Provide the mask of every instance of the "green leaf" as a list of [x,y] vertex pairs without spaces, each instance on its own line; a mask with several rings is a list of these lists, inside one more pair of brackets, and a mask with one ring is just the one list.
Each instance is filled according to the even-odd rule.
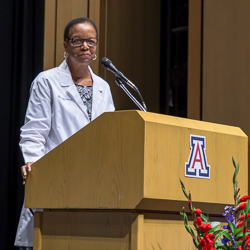
[[224,232],[221,233],[229,240],[232,241],[232,239],[231,235],[227,232],[224,231]]
[[215,221],[211,223],[211,228],[214,228],[220,225],[221,223],[217,221]]
[[184,214],[184,220],[185,224],[188,224],[188,218],[186,214]]
[[233,157],[232,158],[233,164],[236,169],[236,163]]
[[234,246],[236,247],[241,246],[242,242],[243,241],[238,241],[237,244],[236,242]]
[[238,183],[236,180],[234,187],[234,199],[237,200],[237,205],[239,202],[239,197],[241,197],[237,194],[239,193],[238,187]]
[[191,234],[190,227],[187,225],[185,225],[185,227],[188,233]]
[[[238,233],[240,234],[236,234],[238,235],[234,238],[238,239],[242,237],[243,237],[244,233],[242,232]],[[249,232],[246,232],[246,236],[248,234],[250,234]]]
[[188,199],[191,201],[192,200],[191,197],[191,192],[189,190],[189,195]]
[[219,249],[228,250],[230,249],[226,246],[222,245],[221,246],[217,246],[216,250],[217,249]]
[[239,204],[240,199],[240,195],[239,195],[236,200],[237,201],[236,206],[240,205]]
[[215,231],[213,234],[217,237],[215,237],[215,241],[216,241],[222,236],[223,232],[223,230],[217,230],[219,231]]
[[194,237],[193,240],[193,242],[196,248],[199,249],[199,242],[198,244],[197,239],[196,241]]
[[215,235],[219,234],[220,232],[225,231],[220,227],[216,227],[212,228],[212,226],[209,230],[209,232]]
[[223,244],[219,241],[214,242],[216,243],[217,247],[216,249],[230,250],[234,248],[230,248],[229,246]]
[[223,232],[224,231],[221,227],[217,230],[215,230],[213,234],[216,235],[217,235]]
[[196,236],[192,228],[190,226],[190,233],[194,239]]
[[243,237],[243,232],[241,232],[238,234],[237,235],[235,238],[238,239],[242,237]]
[[239,169],[239,165],[237,165],[237,166],[234,173],[233,178],[233,184],[234,182],[235,184],[236,180],[238,173]]
[[225,230],[222,234],[229,240],[232,241],[231,235],[227,232]]
[[235,228],[234,234],[235,236],[240,232],[242,228],[237,228],[236,230]]
[[228,225],[229,223],[230,228],[232,231],[233,235],[235,235],[235,231],[236,229],[235,225],[231,222],[229,220]]
[[200,216],[205,223],[208,223],[208,219],[204,214],[200,214]]
[[245,209],[246,213],[249,213],[250,211],[250,199],[249,199],[246,206],[246,211]]
[[182,190],[187,199],[188,199],[188,195],[186,191],[185,186],[181,180],[181,179],[178,180],[180,181],[182,188]]

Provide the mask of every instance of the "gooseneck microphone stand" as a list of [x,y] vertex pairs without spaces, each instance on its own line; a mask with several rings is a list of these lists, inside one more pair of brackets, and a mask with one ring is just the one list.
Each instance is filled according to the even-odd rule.
[[136,86],[132,87],[139,95],[141,99],[143,106],[137,101],[137,100],[124,85],[122,81],[119,77],[118,78],[117,76],[115,81],[118,86],[121,87],[131,100],[136,104],[139,109],[145,112],[147,112],[147,108],[141,94],[140,93],[137,87]]

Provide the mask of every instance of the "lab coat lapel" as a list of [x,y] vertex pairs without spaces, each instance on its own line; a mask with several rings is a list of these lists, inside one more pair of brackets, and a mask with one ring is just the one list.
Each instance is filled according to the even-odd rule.
[[100,102],[102,101],[103,97],[103,89],[99,81],[98,80],[97,76],[93,73],[90,67],[89,66],[89,71],[90,71],[93,82],[93,87],[92,104],[92,120],[93,120],[99,115],[98,111]]
[[88,119],[89,119],[86,108],[86,106],[84,105],[82,100],[72,79],[72,77],[66,61],[65,59],[62,64],[59,66],[60,78],[61,83],[61,87],[65,88],[67,94],[76,104],[82,111],[87,118]]

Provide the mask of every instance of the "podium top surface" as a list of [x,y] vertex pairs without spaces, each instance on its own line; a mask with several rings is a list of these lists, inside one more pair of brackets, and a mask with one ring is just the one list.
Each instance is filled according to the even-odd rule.
[[164,124],[172,126],[177,126],[185,128],[201,130],[220,133],[224,134],[224,133],[233,135],[238,136],[242,136],[246,137],[246,134],[238,127],[214,123],[195,120],[186,118],[182,118],[178,117],[159,114],[155,113],[138,111],[116,111],[119,112],[123,113],[130,112],[137,112],[142,118],[145,122],[152,122],[160,124]]
[[[232,178],[234,170],[232,163],[232,156],[240,166],[238,179],[242,194],[247,194],[247,165],[248,139],[244,132],[238,127],[229,126],[139,111],[118,111],[105,113],[90,123],[50,152],[34,164],[28,178],[25,190],[25,204],[29,208],[68,209],[138,209],[180,211],[185,198],[181,190],[179,179],[183,181],[187,189],[192,191],[193,200],[202,205],[211,212],[216,213],[216,205],[229,205],[233,203],[233,189]],[[191,162],[193,156],[196,160],[189,172],[203,173],[203,178],[195,176],[190,177],[186,176],[187,165]],[[209,169],[209,178],[205,176],[205,169]],[[192,136],[196,138],[193,142]],[[196,148],[191,148],[195,144]]]

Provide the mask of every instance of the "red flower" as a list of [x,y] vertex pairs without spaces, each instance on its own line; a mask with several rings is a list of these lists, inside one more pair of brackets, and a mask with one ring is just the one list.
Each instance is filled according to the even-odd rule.
[[[215,235],[214,235],[210,233],[205,233],[203,238],[201,238],[200,237],[199,242],[202,247],[202,250],[217,250],[213,247],[213,243],[215,243],[214,238],[215,240]],[[207,223],[202,223],[205,224],[209,224]],[[211,226],[210,223],[209,225]]]
[[197,216],[201,216],[199,215],[203,212],[199,209],[200,208],[196,209],[195,209],[194,213],[195,212]]
[[214,238],[215,240],[215,235],[214,235],[210,233],[208,234],[209,233],[205,233],[204,237],[206,242],[209,244],[211,244],[215,243]]
[[201,250],[216,250],[213,246],[212,244],[207,244],[201,248],[203,249]]
[[202,247],[206,245],[206,241],[202,238],[201,239],[200,237],[199,242]]
[[[246,240],[246,246],[250,245],[249,244],[250,239]],[[246,249],[246,250],[250,249],[248,246]]]
[[202,221],[201,217],[197,217],[197,219],[195,219],[195,223],[200,227],[202,223]]
[[237,228],[241,228],[244,224],[244,221],[242,221],[237,224]]
[[246,205],[246,203],[242,203],[239,205],[238,206],[236,209],[236,211],[240,211],[245,209]]
[[216,236],[210,233],[208,234],[207,235],[207,236],[210,240],[214,241],[215,237]]
[[[242,247],[240,246],[236,249],[238,250],[242,250]],[[246,250],[250,250],[250,247],[246,247]]]
[[249,200],[249,196],[248,195],[244,195],[246,196],[241,197],[239,202],[242,203],[240,202],[245,202]]
[[[239,220],[242,221],[244,221],[245,215],[241,215],[243,216],[240,216]],[[247,214],[247,219],[249,219],[250,218],[250,214]]]
[[191,200],[189,200],[189,205],[191,209],[192,204]]
[[[236,249],[238,250],[242,250],[242,247],[240,246]],[[250,250],[250,247],[247,247],[246,250]]]
[[212,226],[208,223],[202,223],[200,227],[203,232],[207,233],[208,231],[211,227]]

